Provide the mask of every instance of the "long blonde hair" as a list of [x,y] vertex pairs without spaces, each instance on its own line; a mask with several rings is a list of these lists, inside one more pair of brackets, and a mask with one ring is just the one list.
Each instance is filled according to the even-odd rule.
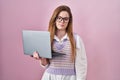
[[66,31],[70,40],[72,52],[71,56],[71,60],[74,61],[75,59],[76,52],[75,49],[75,42],[73,32],[73,27],[72,29],[73,25],[72,19],[73,21],[73,19],[71,11],[69,7],[65,5],[60,5],[62,6],[57,7],[54,11],[49,23],[49,26],[48,31],[50,32],[51,40],[51,47],[53,47],[53,41],[55,33],[55,32],[57,29],[55,26],[55,24],[56,18],[61,11],[67,11],[70,17],[70,19],[68,25],[66,29]]

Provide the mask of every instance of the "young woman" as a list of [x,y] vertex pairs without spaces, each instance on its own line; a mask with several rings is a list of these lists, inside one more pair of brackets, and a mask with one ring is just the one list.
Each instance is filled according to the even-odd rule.
[[72,25],[73,23],[73,19],[71,11],[69,7],[65,5],[64,5],[57,7],[54,11],[49,23],[49,29],[48,29],[51,35],[51,43],[52,51],[67,54],[65,55],[54,57],[51,59],[41,58],[36,51],[35,53],[34,51],[33,56],[34,58],[40,61],[40,64],[45,67],[46,67],[46,69],[43,75],[42,80],[86,80],[87,67],[87,63],[86,54],[83,42],[78,34],[73,33]]

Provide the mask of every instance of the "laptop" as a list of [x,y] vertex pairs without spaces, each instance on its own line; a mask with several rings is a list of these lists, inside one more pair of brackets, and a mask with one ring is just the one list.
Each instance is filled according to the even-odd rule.
[[38,52],[40,57],[49,58],[55,57],[58,56],[64,55],[66,54],[55,52],[54,53],[51,49],[50,34],[51,33],[47,31],[43,31],[29,30],[23,30],[22,33],[22,38],[23,44],[24,54],[27,55],[31,55],[32,57],[33,53],[33,52],[37,51]]

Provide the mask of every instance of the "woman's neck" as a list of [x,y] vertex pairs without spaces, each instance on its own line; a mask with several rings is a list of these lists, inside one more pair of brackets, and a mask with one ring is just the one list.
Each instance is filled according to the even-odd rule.
[[56,32],[56,36],[60,39],[66,34],[66,30],[57,30]]

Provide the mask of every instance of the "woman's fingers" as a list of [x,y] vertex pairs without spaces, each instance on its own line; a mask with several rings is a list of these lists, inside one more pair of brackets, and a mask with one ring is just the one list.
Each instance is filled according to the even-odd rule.
[[38,53],[36,52],[34,52],[33,55],[33,57],[38,57]]
[[33,54],[33,57],[36,59],[40,59],[39,55],[37,51],[36,50]]

